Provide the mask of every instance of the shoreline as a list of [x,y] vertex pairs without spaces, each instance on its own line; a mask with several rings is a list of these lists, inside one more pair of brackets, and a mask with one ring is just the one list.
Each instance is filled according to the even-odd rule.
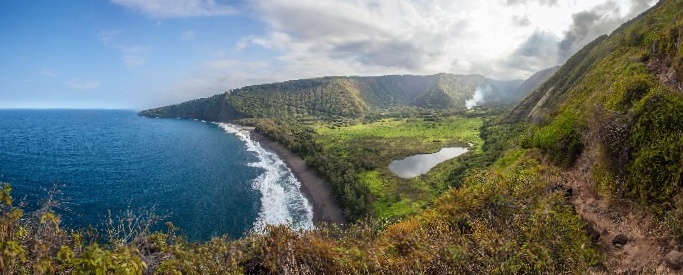
[[300,190],[312,206],[313,210],[313,222],[315,226],[322,223],[334,223],[338,224],[346,222],[341,208],[332,195],[331,188],[328,183],[318,176],[314,170],[307,166],[304,160],[282,145],[269,139],[255,131],[253,127],[243,127],[243,129],[248,131],[252,139],[257,142],[266,149],[276,154],[286,165],[300,183]]

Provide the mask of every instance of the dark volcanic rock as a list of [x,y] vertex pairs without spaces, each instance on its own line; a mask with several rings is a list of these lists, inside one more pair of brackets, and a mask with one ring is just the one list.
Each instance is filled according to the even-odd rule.
[[573,190],[572,188],[568,188],[565,192],[565,199],[571,199],[573,196]]
[[628,241],[628,239],[626,235],[622,234],[618,234],[613,238],[612,243],[615,246],[624,246]]

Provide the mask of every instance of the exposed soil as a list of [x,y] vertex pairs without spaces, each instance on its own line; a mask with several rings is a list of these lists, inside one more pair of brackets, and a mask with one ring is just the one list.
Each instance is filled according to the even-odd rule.
[[678,73],[682,70],[673,66],[667,66],[666,63],[670,63],[674,62],[670,60],[667,61],[660,58],[653,58],[648,62],[647,61],[646,66],[650,72],[654,75],[658,77],[659,81],[664,84],[671,88],[679,91],[683,91],[683,84]]
[[664,260],[666,255],[674,249],[680,249],[672,238],[668,236],[661,224],[637,206],[624,202],[609,201],[608,198],[601,198],[596,191],[595,184],[591,177],[594,161],[597,157],[596,149],[587,148],[573,168],[563,173],[563,185],[567,190],[571,189],[569,200],[575,207],[576,211],[589,225],[588,230],[605,256],[603,268],[596,268],[592,271],[596,273],[621,274],[683,274],[683,269],[672,270]]

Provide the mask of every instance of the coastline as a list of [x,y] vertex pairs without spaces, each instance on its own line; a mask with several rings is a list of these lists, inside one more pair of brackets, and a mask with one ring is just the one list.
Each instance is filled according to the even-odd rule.
[[301,184],[300,189],[303,194],[312,206],[313,210],[313,223],[317,225],[321,223],[344,223],[345,219],[340,207],[332,195],[331,187],[310,168],[306,165],[305,161],[284,146],[276,142],[270,140],[257,132],[251,127],[243,127],[243,129],[248,131],[253,140],[259,143],[260,145],[276,154],[287,166]]

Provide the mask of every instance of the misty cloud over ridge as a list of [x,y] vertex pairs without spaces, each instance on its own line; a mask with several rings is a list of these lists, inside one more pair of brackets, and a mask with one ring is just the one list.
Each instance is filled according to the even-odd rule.
[[[110,0],[153,18],[182,18],[202,16],[238,16],[250,17],[263,23],[262,32],[242,36],[234,45],[226,45],[224,52],[231,52],[236,55],[253,51],[266,51],[275,56],[268,59],[243,61],[221,55],[197,65],[185,79],[175,80],[169,92],[178,95],[210,90],[215,93],[252,84],[333,75],[433,74],[437,73],[478,74],[497,79],[523,79],[540,70],[560,64],[586,44],[601,35],[613,31],[621,24],[653,5],[655,0],[604,0],[596,1],[520,0],[498,0],[493,3],[462,0],[375,0],[371,1],[351,0],[255,0],[243,3],[217,0],[173,0],[161,8],[158,0]],[[214,71],[215,64],[227,64]]]
[[[496,78],[524,78],[539,70],[561,63],[586,44],[601,35],[612,31],[620,25],[652,5],[653,1],[640,0],[604,1],[585,1],[575,6],[556,0],[504,0],[495,5],[470,1],[451,1],[435,0],[417,1],[405,0],[349,1],[339,0],[318,1],[256,0],[254,6],[254,13],[267,24],[267,35],[244,38],[243,46],[260,46],[282,52],[280,59],[288,70],[300,77],[312,74],[311,66],[327,64],[324,75],[355,74],[380,74],[403,73],[426,74],[443,72],[458,73],[476,73]],[[547,17],[565,12],[565,22],[546,23],[542,12],[549,13]],[[577,11],[566,15],[567,9]]]

